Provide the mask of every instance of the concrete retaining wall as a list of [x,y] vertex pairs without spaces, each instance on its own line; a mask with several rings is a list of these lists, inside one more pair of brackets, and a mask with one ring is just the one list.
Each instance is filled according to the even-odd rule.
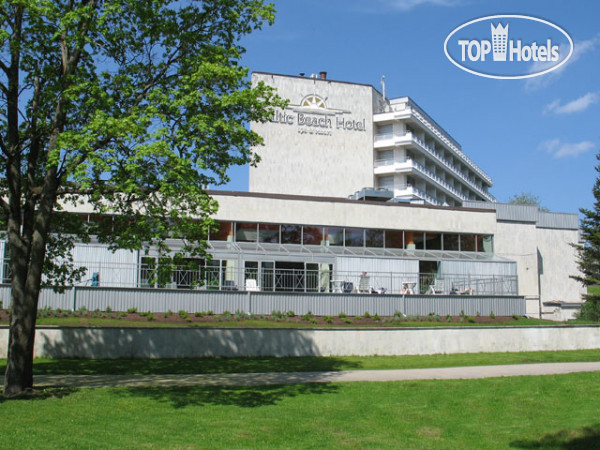
[[[352,329],[338,330],[262,329],[134,328],[37,328],[35,351],[35,357],[70,358],[153,358],[278,356],[413,355],[456,353],[542,351],[589,349],[600,349],[600,326],[553,326],[549,327],[506,327],[390,329]],[[8,328],[0,328],[0,357],[5,358],[8,340]]]

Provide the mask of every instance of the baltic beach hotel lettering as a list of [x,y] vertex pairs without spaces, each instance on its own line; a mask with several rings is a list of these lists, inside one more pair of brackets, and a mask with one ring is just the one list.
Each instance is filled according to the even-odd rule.
[[281,124],[293,125],[295,124],[299,127],[308,127],[334,130],[357,131],[366,131],[366,119],[348,119],[337,114],[325,114],[301,112],[300,111],[276,110],[273,115],[271,122]]

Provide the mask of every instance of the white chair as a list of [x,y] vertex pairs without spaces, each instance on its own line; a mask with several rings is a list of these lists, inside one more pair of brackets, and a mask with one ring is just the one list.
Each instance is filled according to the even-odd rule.
[[247,279],[245,282],[245,290],[248,291],[258,291],[260,290],[258,286],[257,281],[256,279]]

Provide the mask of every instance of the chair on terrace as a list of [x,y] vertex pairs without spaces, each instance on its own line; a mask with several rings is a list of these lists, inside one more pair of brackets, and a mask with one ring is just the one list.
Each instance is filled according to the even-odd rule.
[[260,288],[258,287],[257,280],[255,279],[247,279],[245,283],[245,290],[248,291],[260,291]]
[[444,290],[444,284],[443,279],[436,278],[434,282],[434,284],[430,285],[428,290],[427,293],[429,295],[439,295],[443,294]]

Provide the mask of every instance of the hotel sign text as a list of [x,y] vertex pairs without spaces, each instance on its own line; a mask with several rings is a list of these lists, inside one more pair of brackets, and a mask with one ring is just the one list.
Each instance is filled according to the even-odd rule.
[[289,125],[297,125],[299,133],[304,134],[309,133],[311,134],[332,135],[324,131],[333,130],[356,131],[362,132],[366,131],[366,119],[359,120],[347,119],[342,116],[327,114],[311,113],[294,111],[292,112],[284,110],[282,111],[278,110],[274,112],[271,122],[273,123]]

